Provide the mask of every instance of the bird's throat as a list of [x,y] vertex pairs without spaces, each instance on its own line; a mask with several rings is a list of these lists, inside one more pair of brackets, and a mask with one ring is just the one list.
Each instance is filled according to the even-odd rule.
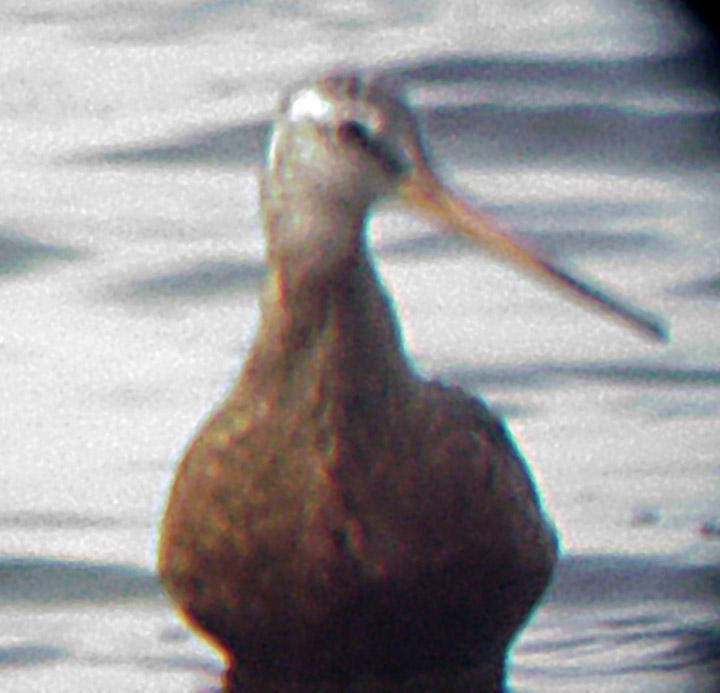
[[239,389],[270,400],[274,409],[311,403],[321,397],[330,400],[342,408],[362,408],[363,401],[371,401],[381,406],[389,397],[396,398],[399,390],[410,380],[410,370],[406,360],[392,309],[366,251],[361,247],[330,274],[312,277],[300,276],[281,262],[271,262],[261,302],[261,318],[257,334],[238,384]]

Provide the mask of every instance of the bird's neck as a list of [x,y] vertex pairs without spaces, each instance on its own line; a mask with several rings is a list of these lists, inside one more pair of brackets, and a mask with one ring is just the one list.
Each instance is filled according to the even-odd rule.
[[262,298],[260,324],[237,388],[238,395],[251,395],[268,410],[276,411],[329,400],[346,409],[355,409],[359,416],[364,406],[382,406],[402,398],[402,390],[412,379],[391,307],[366,251],[361,248],[334,267],[331,273],[299,274],[293,261],[271,258]]

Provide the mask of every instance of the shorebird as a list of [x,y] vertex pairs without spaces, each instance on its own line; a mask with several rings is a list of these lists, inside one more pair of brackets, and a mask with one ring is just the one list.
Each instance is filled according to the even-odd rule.
[[408,362],[391,305],[376,273],[364,234],[365,221],[375,201],[392,194],[436,223],[476,239],[489,250],[597,304],[651,336],[663,337],[662,325],[570,276],[443,185],[433,170],[416,119],[402,97],[380,79],[347,73],[325,76],[301,86],[284,98],[275,123],[261,184],[267,263],[258,331],[238,379],[188,447],[174,481],[161,530],[158,568],[165,588],[189,624],[221,649],[227,662],[224,686],[231,691],[501,691],[509,647],[550,581],[557,558],[556,533],[544,513],[531,474],[506,429],[483,402],[456,388],[423,379]]

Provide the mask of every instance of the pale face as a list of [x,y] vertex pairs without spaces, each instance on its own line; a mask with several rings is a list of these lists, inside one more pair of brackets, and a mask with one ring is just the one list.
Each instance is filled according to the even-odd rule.
[[326,270],[355,250],[364,218],[375,199],[394,193],[398,184],[425,159],[419,140],[417,125],[407,106],[397,97],[356,76],[329,76],[301,87],[285,97],[275,122],[268,152],[268,164],[265,175],[265,193],[284,214],[282,229],[268,228],[269,240],[273,249],[301,264],[307,264],[306,273]]
[[375,198],[392,192],[399,179],[425,159],[416,122],[408,108],[399,98],[384,91],[371,81],[366,81],[354,76],[331,76],[302,87],[285,98],[275,125],[269,149],[268,165],[271,172],[291,171],[294,183],[305,176],[320,198],[328,200],[335,196],[346,204],[365,209]]

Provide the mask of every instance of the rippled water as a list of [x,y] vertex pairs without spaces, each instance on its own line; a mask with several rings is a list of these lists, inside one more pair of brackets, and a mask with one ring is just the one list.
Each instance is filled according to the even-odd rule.
[[371,65],[406,81],[443,170],[474,197],[561,259],[667,317],[673,333],[669,347],[651,346],[591,313],[584,312],[390,207],[377,213],[371,229],[383,275],[396,298],[411,353],[426,372],[484,394],[506,416],[528,458],[563,537],[565,553],[554,588],[515,648],[510,682],[516,691],[715,691],[720,673],[720,397],[719,243],[720,117],[716,64],[700,33],[669,5],[602,0],[529,2],[311,3],[164,0],[156,3],[74,0],[8,1],[0,9],[3,31],[0,67],[0,316],[1,427],[3,456],[0,477],[0,691],[195,691],[216,685],[221,665],[212,651],[180,626],[158,590],[153,571],[156,528],[175,461],[196,424],[229,383],[254,332],[256,292],[263,273],[255,178],[273,104],[287,83],[340,62]]

